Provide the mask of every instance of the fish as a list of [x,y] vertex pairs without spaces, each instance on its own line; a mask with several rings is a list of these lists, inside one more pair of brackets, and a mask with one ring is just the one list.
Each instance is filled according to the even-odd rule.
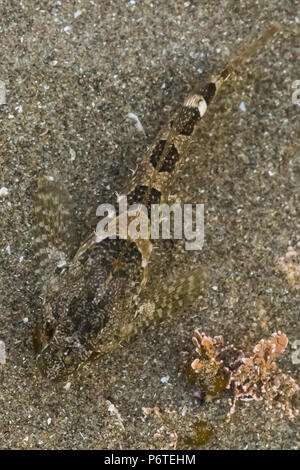
[[[109,223],[105,235],[100,238],[96,228],[83,242],[78,241],[72,198],[60,178],[55,175],[45,175],[38,179],[37,199],[35,208],[36,228],[35,244],[36,276],[42,302],[41,308],[37,315],[33,336],[33,346],[37,365],[43,376],[51,381],[60,382],[65,380],[83,366],[102,356],[116,350],[144,332],[150,325],[154,325],[191,305],[200,295],[204,295],[209,287],[212,276],[208,266],[201,266],[177,278],[172,275],[161,287],[155,289],[149,282],[149,264],[153,248],[153,241],[150,236],[145,239],[111,240],[109,236]],[[195,135],[208,108],[232,74],[275,34],[279,28],[273,24],[261,37],[249,46],[218,74],[214,75],[206,84],[195,87],[171,117],[146,151],[137,170],[129,183],[120,194],[119,198],[126,197],[129,203],[142,204],[147,207],[167,201],[171,182],[183,164]],[[132,246],[137,248],[141,261],[137,263],[137,257],[133,255]],[[112,222],[118,226],[122,214],[118,214]],[[122,246],[116,259],[116,245],[119,241]],[[129,219],[134,214],[128,213]]]

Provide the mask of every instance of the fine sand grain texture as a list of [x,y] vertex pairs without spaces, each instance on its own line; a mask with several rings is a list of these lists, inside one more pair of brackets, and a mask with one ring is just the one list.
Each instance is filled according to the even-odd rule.
[[[299,415],[293,422],[274,409],[266,410],[265,402],[238,403],[230,424],[226,422],[231,392],[225,391],[206,401],[187,373],[183,362],[196,359],[192,338],[195,327],[210,336],[220,335],[249,355],[256,344],[276,331],[283,331],[289,339],[287,349],[278,359],[278,366],[299,383],[300,366],[291,346],[300,338],[299,315],[299,291],[293,275],[282,268],[289,246],[295,248],[299,239],[299,129],[300,107],[292,102],[293,82],[300,79],[300,14],[297,0],[267,0],[231,2],[227,0],[176,1],[142,0],[71,0],[52,1],[23,0],[16,9],[16,1],[8,0],[0,4],[0,30],[1,42],[0,81],[6,100],[0,106],[0,449],[170,449],[174,448],[215,449],[298,449],[300,440]],[[35,313],[40,302],[33,268],[34,206],[38,176],[58,173],[72,196],[80,223],[79,232],[87,235],[94,227],[96,207],[102,202],[115,202],[115,195],[130,178],[144,150],[196,80],[206,80],[230,61],[249,40],[257,38],[273,22],[281,24],[281,31],[228,82],[209,110],[183,168],[172,187],[173,200],[205,204],[205,239],[202,251],[185,251],[182,243],[161,243],[153,257],[152,288],[157,289],[169,272],[179,276],[198,266],[207,266],[214,274],[208,289],[192,306],[148,331],[131,344],[100,359],[62,385],[49,384],[40,376],[35,364],[32,341]],[[126,117],[130,112],[137,116],[145,132],[138,132],[134,121]],[[293,406],[300,408],[299,393],[293,397]],[[299,270],[299,257],[296,253],[293,267]]]

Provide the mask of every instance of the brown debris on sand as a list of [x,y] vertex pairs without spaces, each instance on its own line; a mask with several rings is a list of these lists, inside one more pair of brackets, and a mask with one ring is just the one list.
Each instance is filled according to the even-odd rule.
[[231,408],[227,416],[228,422],[234,414],[238,400],[245,402],[253,401],[263,401],[267,410],[274,408],[279,409],[281,416],[285,415],[290,419],[294,419],[300,412],[291,405],[291,397],[300,389],[293,378],[283,372],[277,365],[275,361],[286,349],[288,342],[287,336],[279,331],[273,334],[269,340],[262,339],[253,349],[253,355],[245,357],[242,351],[237,350],[233,345],[225,346],[223,336],[217,336],[212,338],[196,329],[192,340],[196,347],[196,351],[199,356],[192,362],[191,367],[199,377],[201,385],[207,390],[213,384],[217,377],[223,377],[227,389],[232,388],[234,397],[230,401]]

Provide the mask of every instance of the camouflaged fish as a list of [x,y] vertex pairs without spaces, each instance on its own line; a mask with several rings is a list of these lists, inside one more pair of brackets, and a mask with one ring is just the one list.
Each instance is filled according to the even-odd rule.
[[[116,264],[108,243],[114,243],[103,236],[101,240],[95,231],[78,247],[76,240],[71,198],[65,188],[56,178],[47,176],[39,179],[36,212],[38,232],[36,239],[37,273],[42,283],[42,311],[37,320],[33,338],[37,363],[43,375],[52,380],[64,380],[81,366],[101,355],[115,349],[141,332],[149,325],[170,316],[204,293],[209,283],[208,269],[200,268],[187,274],[183,280],[168,280],[160,290],[155,292],[148,281],[148,265],[152,250],[151,238],[144,240],[128,240],[135,244],[142,258],[142,267],[128,253],[128,241]],[[183,163],[193,137],[207,109],[224,83],[239,65],[249,58],[261,46],[278,31],[273,25],[268,31],[220,73],[212,78],[206,85],[193,91],[159,134],[145,154],[140,167],[135,174],[130,184],[122,194],[128,197],[128,203],[142,203],[146,205],[166,200],[171,179]]]

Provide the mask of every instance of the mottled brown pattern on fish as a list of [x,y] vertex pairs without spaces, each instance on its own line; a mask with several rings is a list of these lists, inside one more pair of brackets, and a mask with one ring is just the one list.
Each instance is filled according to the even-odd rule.
[[[104,239],[100,244],[94,232],[80,245],[76,245],[75,221],[72,211],[71,199],[63,184],[51,176],[39,179],[36,212],[38,232],[36,237],[37,281],[44,281],[40,295],[42,299],[41,314],[37,319],[34,335],[34,346],[38,365],[43,375],[52,380],[63,380],[85,363],[118,347],[143,331],[146,327],[174,314],[190,304],[208,288],[210,275],[208,269],[201,268],[189,273],[181,279],[167,280],[159,290],[147,283],[147,269],[152,247],[150,239],[135,241],[142,258],[144,273],[141,283],[141,269],[129,250],[122,250],[121,262],[118,266],[123,272],[112,269],[115,253],[114,248],[116,241]],[[276,32],[278,28],[272,27],[262,37],[218,75],[212,78],[208,84],[189,95],[159,134],[144,156],[140,167],[122,194],[128,196],[130,203],[137,202],[147,205],[152,202],[158,202],[166,195],[171,180],[184,162],[190,144],[205,112],[223,84],[229,77],[236,67],[252,55],[254,51]]]

